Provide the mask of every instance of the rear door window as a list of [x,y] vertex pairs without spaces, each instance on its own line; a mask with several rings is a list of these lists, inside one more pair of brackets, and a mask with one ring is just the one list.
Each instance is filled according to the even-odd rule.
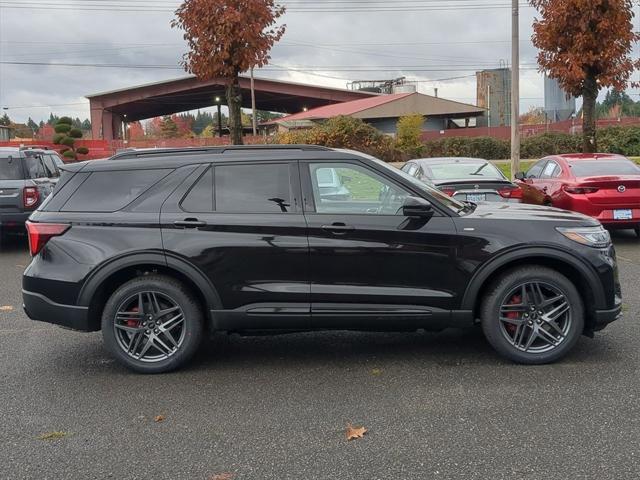
[[114,212],[120,210],[135,200],[147,190],[171,172],[171,169],[157,169],[153,170],[105,171],[91,173],[64,205],[61,211],[74,212]]
[[215,211],[223,213],[291,213],[294,209],[292,202],[293,196],[290,177],[290,167],[288,163],[266,164],[223,165],[215,167]]
[[29,156],[24,159],[24,162],[28,178],[33,179],[47,178],[47,173],[44,166],[43,162],[39,156]]
[[542,173],[541,178],[552,178],[557,177],[560,173],[560,169],[559,165],[555,162],[553,161],[549,161],[546,165]]
[[19,180],[24,178],[21,162],[20,158],[9,156],[4,157],[0,156],[0,180]]

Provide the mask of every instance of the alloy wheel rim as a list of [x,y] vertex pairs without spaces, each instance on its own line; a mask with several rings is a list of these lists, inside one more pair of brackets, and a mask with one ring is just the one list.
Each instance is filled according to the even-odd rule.
[[168,359],[179,350],[184,341],[186,332],[184,313],[176,301],[166,294],[155,291],[144,291],[130,296],[119,305],[114,320],[114,331],[118,345],[128,356],[136,360],[147,363],[155,363]]
[[501,333],[510,344],[518,350],[526,353],[539,354],[551,351],[566,341],[569,332],[572,324],[572,309],[566,295],[557,287],[545,282],[525,282],[515,287],[506,295],[501,303],[499,314],[499,321]]

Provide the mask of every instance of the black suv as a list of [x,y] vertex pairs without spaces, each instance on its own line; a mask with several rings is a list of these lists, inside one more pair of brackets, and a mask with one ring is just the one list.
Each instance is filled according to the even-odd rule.
[[52,191],[60,175],[60,170],[64,164],[59,155],[54,151],[43,148],[25,147],[0,147],[0,240],[10,231],[24,231],[25,222],[32,213]]
[[[23,281],[24,308],[30,318],[84,331],[102,330],[105,345],[118,360],[138,372],[164,372],[182,365],[193,355],[206,333],[223,332],[248,334],[330,329],[390,331],[431,330],[479,325],[495,350],[516,362],[536,364],[558,360],[573,347],[581,334],[591,335],[621,315],[621,297],[614,252],[609,235],[597,221],[583,215],[551,208],[519,204],[461,203],[377,159],[357,152],[310,146],[265,146],[123,152],[107,160],[67,165],[56,190],[31,217],[28,226],[32,262],[25,271]],[[349,191],[343,196],[323,195],[322,180],[335,177]]]

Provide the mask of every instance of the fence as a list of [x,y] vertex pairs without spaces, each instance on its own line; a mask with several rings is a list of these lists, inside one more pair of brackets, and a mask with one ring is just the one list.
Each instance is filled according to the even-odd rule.
[[[472,137],[487,136],[505,140],[511,139],[511,127],[505,127],[485,127],[453,129],[438,131],[426,131],[422,133],[422,140],[426,141],[452,137]],[[572,134],[578,134],[582,132],[582,122],[578,119],[547,124],[525,125],[520,125],[520,132],[522,137],[528,137],[548,132],[552,132]],[[614,126],[633,126],[640,125],[640,118],[636,117],[626,117],[617,119],[604,119],[598,120],[597,125],[598,129]]]

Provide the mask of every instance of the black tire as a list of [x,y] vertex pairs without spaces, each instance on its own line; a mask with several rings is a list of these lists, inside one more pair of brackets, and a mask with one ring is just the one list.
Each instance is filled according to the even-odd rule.
[[636,226],[638,227],[634,227],[636,228],[634,229],[636,234],[639,239],[640,239],[640,226]]
[[[526,364],[542,364],[551,363],[565,356],[575,345],[584,330],[584,308],[582,299],[574,284],[562,274],[549,268],[538,266],[526,266],[511,270],[500,276],[489,288],[481,307],[482,329],[487,340],[499,354],[517,363]],[[558,336],[537,312],[529,312],[530,304],[523,308],[523,313],[518,313],[515,317],[529,317],[522,335],[523,339],[528,331],[534,337],[534,328],[538,328],[542,325],[557,336],[558,344],[550,343],[548,351],[542,351],[544,346],[539,347],[537,352],[525,351],[516,347],[517,342],[513,340],[518,338],[518,332],[514,333],[512,339],[508,331],[509,324],[500,320],[501,308],[509,308],[511,303],[505,300],[523,284],[537,284],[542,286],[545,292],[555,291],[558,296],[563,294],[568,307],[568,315],[562,317],[563,336]],[[526,293],[519,298],[526,297],[521,303],[528,303],[529,294]],[[537,337],[537,341],[544,343],[545,338]],[[561,305],[563,300],[559,300],[555,305]],[[547,309],[555,308],[552,303]],[[520,329],[514,325],[511,329]]]
[[[161,275],[149,275],[136,278],[125,283],[114,292],[107,302],[104,309],[101,323],[103,339],[105,346],[120,363],[134,371],[148,374],[169,372],[182,366],[189,361],[199,348],[203,335],[203,315],[200,306],[190,291],[181,283],[173,278]],[[131,301],[133,297],[148,298],[144,292],[154,292],[160,299],[169,299],[179,308],[183,318],[180,324],[180,339],[178,347],[171,347],[172,351],[163,359],[148,361],[137,359],[126,352],[122,342],[123,334],[116,327],[116,315],[124,302]],[[148,342],[154,328],[139,333],[142,340]],[[155,343],[151,342],[152,346],[146,351],[160,351],[155,349]],[[141,318],[129,321],[140,322],[146,319]],[[127,333],[128,338],[132,339],[133,333]],[[166,337],[155,336],[161,338],[168,344]],[[164,318],[168,318],[172,314],[165,314]],[[139,331],[140,326],[134,328]]]

